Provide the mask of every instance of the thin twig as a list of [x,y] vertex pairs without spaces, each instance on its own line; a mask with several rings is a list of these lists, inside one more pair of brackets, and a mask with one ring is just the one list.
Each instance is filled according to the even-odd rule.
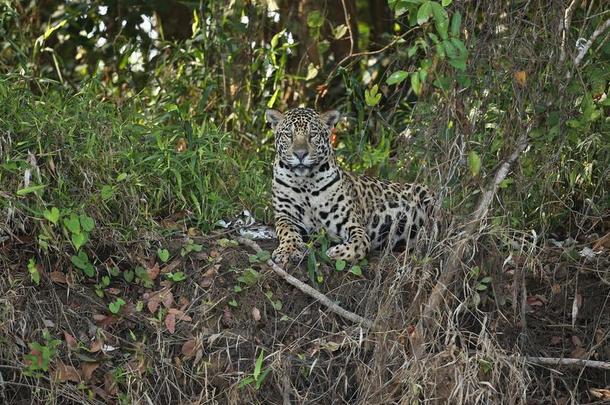
[[610,362],[597,361],[591,360],[572,358],[559,358],[537,357],[532,357],[528,356],[523,358],[528,362],[536,365],[559,366],[564,366],[585,367],[601,369],[606,370],[610,370]]
[[562,34],[561,46],[560,53],[560,60],[559,58],[560,63],[563,63],[566,57],[565,46],[567,37],[567,33],[570,27],[571,23],[572,14],[577,5],[580,0],[573,0],[570,4],[566,9],[564,14],[564,18],[561,22],[560,27]]
[[[323,294],[289,274],[272,260],[270,258],[266,263],[271,267],[274,272],[281,276],[284,280],[304,293],[315,299],[325,306],[331,311],[340,316],[353,322],[360,324],[368,329],[372,329],[374,325],[372,321],[344,309]],[[251,248],[258,253],[262,251],[262,249],[255,241],[238,236],[237,241],[242,244]]]

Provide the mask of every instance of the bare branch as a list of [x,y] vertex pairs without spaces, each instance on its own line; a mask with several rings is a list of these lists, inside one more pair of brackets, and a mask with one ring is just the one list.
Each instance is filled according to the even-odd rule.
[[[353,322],[360,324],[369,329],[373,328],[374,324],[371,320],[365,318],[344,309],[323,294],[292,276],[270,259],[266,263],[271,267],[274,272],[281,276],[284,280],[304,293],[315,299],[325,306],[331,311],[340,316]],[[237,241],[242,244],[251,248],[257,252],[262,251],[261,247],[254,241],[238,236]]]
[[610,362],[606,362],[583,359],[571,358],[558,358],[536,357],[532,357],[528,356],[524,357],[525,361],[534,364],[538,365],[555,366],[562,366],[585,367],[601,369],[606,370],[610,370]]

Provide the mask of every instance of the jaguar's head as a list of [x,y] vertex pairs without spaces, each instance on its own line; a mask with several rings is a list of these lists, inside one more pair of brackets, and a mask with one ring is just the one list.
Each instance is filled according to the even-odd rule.
[[271,126],[275,134],[276,160],[280,165],[290,169],[299,176],[305,176],[325,163],[334,163],[334,153],[330,141],[331,130],[339,119],[340,115],[338,111],[333,110],[319,114],[311,108],[294,108],[284,113],[271,109],[266,110],[266,120]]

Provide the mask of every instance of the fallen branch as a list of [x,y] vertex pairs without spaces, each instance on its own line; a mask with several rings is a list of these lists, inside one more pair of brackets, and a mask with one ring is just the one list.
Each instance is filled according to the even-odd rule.
[[430,295],[426,304],[422,310],[422,314],[410,339],[413,351],[416,356],[423,353],[422,341],[426,331],[431,335],[436,329],[437,323],[434,316],[438,311],[442,302],[452,296],[449,288],[459,271],[462,260],[471,239],[486,216],[494,196],[500,184],[505,178],[509,172],[510,168],[527,147],[530,129],[529,127],[518,139],[515,148],[509,157],[499,166],[494,177],[490,182],[483,193],[475,210],[466,224],[460,238],[454,244],[445,270],[439,278]]
[[574,60],[574,67],[578,67],[582,61],[585,55],[592,45],[596,38],[608,28],[610,27],[610,18],[604,21],[604,23],[599,25],[588,40],[582,47],[577,55]]
[[536,357],[532,357],[528,356],[523,358],[527,362],[538,365],[557,366],[564,366],[585,367],[601,369],[606,370],[610,370],[610,362],[597,361],[591,360],[572,358],[558,358]]
[[[331,311],[340,316],[351,321],[362,325],[367,328],[372,329],[374,325],[372,321],[344,309],[323,294],[289,274],[272,260],[270,258],[266,263],[270,266],[275,273],[281,276],[284,280],[304,293],[310,296],[325,306]],[[237,241],[241,244],[251,248],[258,253],[262,251],[262,249],[257,243],[252,240],[241,237],[237,237]]]

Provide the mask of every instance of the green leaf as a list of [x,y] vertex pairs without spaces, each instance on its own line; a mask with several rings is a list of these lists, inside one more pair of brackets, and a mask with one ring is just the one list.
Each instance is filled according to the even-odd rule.
[[109,309],[113,314],[117,314],[120,310],[122,306],[126,304],[126,302],[121,298],[119,298],[113,302],[109,304]]
[[36,262],[34,258],[30,258],[27,266],[30,277],[31,280],[38,286],[40,283],[40,279],[41,279]]
[[74,246],[77,251],[88,241],[88,233],[84,232],[79,232],[81,233],[72,233],[71,238],[71,240]]
[[417,14],[417,22],[420,26],[421,25],[428,21],[432,11],[431,1],[427,1],[423,3],[422,3],[419,8]]
[[126,282],[130,283],[134,280],[135,276],[135,274],[133,270],[127,270],[123,272],[123,278],[124,278]]
[[430,4],[431,10],[434,17],[435,25],[436,29],[439,34],[443,39],[447,39],[448,35],[447,34],[449,24],[449,20],[448,15],[445,9],[436,1],[432,1]]
[[93,277],[95,273],[95,267],[91,264],[87,255],[84,251],[79,251],[78,255],[71,256],[71,261],[73,265],[81,270],[89,277]]
[[476,290],[479,291],[484,291],[489,287],[486,284],[480,283],[476,286]]
[[275,103],[276,100],[279,94],[279,87],[274,93],[268,102],[267,105],[268,108],[272,108]]
[[318,68],[315,67],[313,63],[310,63],[308,66],[308,70],[305,79],[307,81],[314,79],[318,74]]
[[462,20],[462,17],[460,12],[459,11],[455,11],[452,16],[450,30],[451,35],[455,37],[458,37]]
[[94,219],[90,217],[85,214],[81,215],[80,216],[80,222],[82,229],[86,232],[90,232],[94,229],[95,225]]
[[45,185],[34,185],[36,186],[32,186],[26,187],[17,191],[16,194],[18,196],[23,196],[32,193],[34,193],[43,189],[47,186]]
[[50,210],[44,209],[43,214],[44,218],[51,222],[51,223],[56,224],[58,223],[60,215],[59,211],[56,207],[52,207]]
[[350,273],[351,273],[358,276],[362,276],[362,270],[360,266],[356,265],[350,268]]
[[324,22],[324,18],[320,12],[321,11],[315,10],[311,12],[310,12],[307,17],[307,26],[311,28],[318,28],[322,26]]
[[230,299],[232,300],[228,301],[228,304],[233,307],[237,307],[238,305],[237,301],[234,299]]
[[442,6],[445,7],[449,6],[452,2],[452,0],[442,0]]
[[157,251],[157,254],[160,260],[164,263],[165,263],[168,261],[170,254],[168,250],[159,248]]
[[411,76],[411,86],[416,95],[420,96],[422,89],[422,84],[420,80],[420,76],[419,76],[418,72],[414,72]]
[[263,250],[262,250],[257,253],[257,256],[260,261],[265,262],[270,259],[271,255],[269,251]]
[[81,229],[80,227],[80,223],[79,219],[77,215],[73,213],[72,212],[68,218],[64,218],[64,222],[63,220],[65,226],[71,233],[76,234],[80,233]]
[[256,381],[260,375],[264,358],[264,350],[261,350],[261,352],[258,357],[256,361],[255,366],[253,373],[253,376]]
[[108,200],[114,196],[114,189],[112,186],[108,185],[104,185],[101,189],[101,196],[104,201]]
[[186,277],[185,273],[180,271],[180,272],[173,273],[169,273],[166,275],[167,277],[168,278],[175,282],[178,282],[186,280],[187,277]]
[[468,155],[468,165],[470,170],[473,177],[476,177],[480,171],[481,167],[481,159],[477,153],[473,150],[471,150]]
[[334,37],[336,40],[340,39],[347,33],[348,29],[347,25],[343,24],[341,24],[333,29],[333,33]]
[[124,181],[127,177],[127,173],[121,173],[117,176],[116,180],[117,182],[121,182]]
[[370,89],[365,90],[365,101],[368,106],[372,107],[376,105],[377,105],[381,98],[381,93],[378,93],[378,85],[375,85]]
[[341,271],[345,269],[346,265],[347,264],[345,260],[337,260],[335,264],[335,267],[337,271]]
[[389,85],[397,84],[405,80],[408,76],[408,72],[407,72],[403,70],[398,70],[390,75],[386,80],[386,83]]
[[251,268],[247,268],[246,270],[245,268],[243,275],[239,277],[238,278],[237,280],[249,286],[255,285],[259,278],[259,273],[253,269]]

